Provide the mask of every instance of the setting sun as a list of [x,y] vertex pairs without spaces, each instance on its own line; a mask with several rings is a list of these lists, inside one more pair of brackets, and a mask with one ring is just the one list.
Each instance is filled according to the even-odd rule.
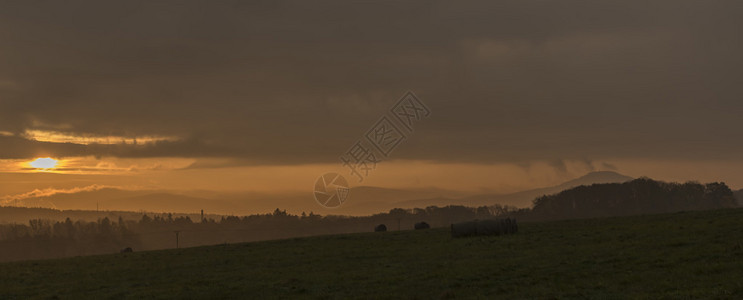
[[30,163],[31,166],[38,169],[51,169],[56,167],[58,163],[58,161],[54,159],[50,158],[39,158]]

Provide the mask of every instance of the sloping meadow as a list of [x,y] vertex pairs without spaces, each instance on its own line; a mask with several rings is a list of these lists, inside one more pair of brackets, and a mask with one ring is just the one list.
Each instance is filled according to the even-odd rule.
[[335,235],[193,248],[0,264],[0,298],[56,297],[63,298],[143,297],[258,298],[274,297],[331,298],[448,298],[494,297],[619,298],[707,298],[711,297],[738,298],[743,297],[743,251],[742,208],[669,214],[533,223],[520,223],[517,234],[452,238],[448,228]]

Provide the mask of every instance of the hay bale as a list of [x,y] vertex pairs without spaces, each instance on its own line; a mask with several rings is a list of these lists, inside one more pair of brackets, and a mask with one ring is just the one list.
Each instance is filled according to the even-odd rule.
[[453,224],[451,224],[451,231],[452,237],[464,237],[477,235],[477,221],[467,221],[469,222],[464,222]]
[[119,252],[124,253],[132,253],[133,251],[134,250],[130,247],[128,247],[123,249]]
[[514,221],[516,220],[509,218],[508,218],[501,220],[502,222],[503,230],[502,234],[513,234],[515,233],[514,226]]
[[386,225],[382,224],[378,225],[374,228],[375,233],[376,232],[383,232],[387,231],[387,229]]
[[430,225],[428,223],[424,222],[419,222],[415,224],[414,227],[416,230],[425,229],[429,229],[430,227]]
[[518,231],[517,224],[515,219],[508,218],[505,220],[506,224],[507,234],[514,234]]
[[477,222],[477,235],[499,235],[504,234],[504,228],[502,220],[482,220]]

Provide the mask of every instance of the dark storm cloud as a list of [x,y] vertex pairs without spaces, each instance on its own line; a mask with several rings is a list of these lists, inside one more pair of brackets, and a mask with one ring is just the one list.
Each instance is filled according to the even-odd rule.
[[0,5],[0,130],[20,134],[32,129],[101,136],[177,136],[180,140],[146,145],[82,145],[36,142],[1,136],[0,153],[4,158],[33,157],[42,152],[60,156],[105,155],[129,157],[225,157],[252,163],[306,163],[335,161],[407,90],[414,90],[434,112],[394,154],[394,158],[481,162],[578,159],[585,160],[613,157],[733,158],[740,147],[742,51],[740,35],[742,3],[735,1],[600,1],[355,2],[213,1],[134,2],[73,1],[55,2],[25,1]]

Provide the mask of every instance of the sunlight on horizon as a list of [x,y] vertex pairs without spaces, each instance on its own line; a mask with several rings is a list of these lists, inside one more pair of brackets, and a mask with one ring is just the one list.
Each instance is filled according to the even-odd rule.
[[39,158],[29,163],[30,166],[37,169],[42,169],[46,170],[53,169],[58,165],[58,160],[56,160],[48,157],[46,158]]

